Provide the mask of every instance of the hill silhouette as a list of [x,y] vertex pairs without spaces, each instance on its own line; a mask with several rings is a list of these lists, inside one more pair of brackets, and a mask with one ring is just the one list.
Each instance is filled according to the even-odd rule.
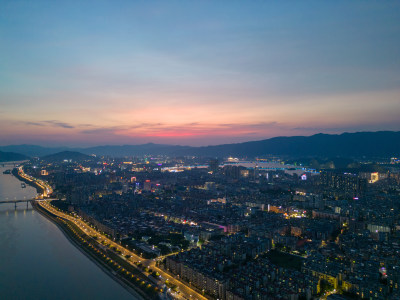
[[52,148],[30,145],[17,145],[0,147],[2,151],[11,149],[15,152],[30,156],[44,156],[57,153],[79,152],[81,154],[87,154],[106,155],[115,157],[153,155],[186,156],[221,157],[234,156],[251,158],[266,155],[284,155],[293,157],[379,157],[400,156],[400,132],[390,131],[380,131],[378,132],[364,132],[336,134],[319,134],[307,136],[277,137],[258,141],[210,146],[198,147],[156,144],[151,143],[139,145],[109,145],[86,148]]
[[60,152],[42,157],[40,158],[43,160],[49,162],[62,162],[66,160],[69,161],[78,162],[92,160],[96,159],[92,156],[87,155],[79,152],[71,151],[63,151],[61,152]]
[[0,151],[0,162],[16,161],[20,161],[29,159],[30,158],[26,156],[18,153],[10,152],[4,152]]

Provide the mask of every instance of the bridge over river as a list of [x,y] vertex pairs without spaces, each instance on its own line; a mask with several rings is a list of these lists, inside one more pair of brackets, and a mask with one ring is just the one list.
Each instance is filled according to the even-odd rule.
[[15,205],[15,210],[17,207],[17,203],[22,203],[26,202],[26,206],[28,209],[28,206],[29,202],[34,201],[45,201],[60,200],[58,199],[53,198],[39,199],[35,198],[32,198],[28,199],[23,199],[5,200],[0,200],[0,204],[5,204],[14,203]]
[[0,162],[0,166],[3,167],[15,167],[19,166],[23,163],[27,161],[28,160],[23,160],[25,161],[18,161],[4,162]]

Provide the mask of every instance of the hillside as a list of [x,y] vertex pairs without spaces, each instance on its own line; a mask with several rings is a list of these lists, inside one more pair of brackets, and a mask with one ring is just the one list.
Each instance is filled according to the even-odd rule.
[[117,146],[119,145],[100,146],[83,149],[81,149],[81,152],[88,154],[104,155],[115,156],[121,156],[119,157],[128,156],[156,155],[172,155],[182,153],[184,154],[186,151],[190,151],[193,147],[186,146],[172,145],[165,145],[161,144],[147,143],[149,144],[135,145],[127,145]]
[[49,162],[62,162],[66,160],[76,162],[92,160],[96,159],[92,156],[87,155],[79,152],[71,151],[63,151],[61,152],[60,152],[42,157],[40,158],[43,160]]
[[301,136],[289,137],[278,137],[260,141],[248,142],[236,144],[202,147],[191,149],[188,154],[208,156],[242,156],[252,157],[270,154],[273,155],[303,156],[328,157],[332,156],[349,157],[381,157],[396,156],[400,154],[400,132],[383,131],[381,132],[371,132],[345,133],[338,135],[318,134],[308,137]]
[[4,152],[0,151],[0,162],[16,161],[20,161],[29,159],[30,158],[26,156],[18,153],[10,152]]
[[400,156],[400,132],[388,131],[374,132],[343,133],[338,135],[320,134],[309,136],[277,137],[265,140],[213,146],[197,147],[155,144],[151,143],[139,145],[110,145],[85,148],[49,148],[30,145],[8,146],[0,147],[0,150],[9,149],[15,149],[19,153],[31,156],[42,156],[58,153],[78,152],[82,155],[87,154],[106,155],[114,157],[133,156],[154,155],[184,156],[188,155],[208,157],[225,157],[229,156],[248,157],[250,158],[265,155],[285,155],[291,157],[379,157]]
[[24,145],[16,145],[0,146],[0,151],[3,151],[20,153],[27,156],[34,157],[39,157],[52,154],[59,152],[66,151],[70,151],[71,149],[67,147],[46,147],[34,145],[22,144]]

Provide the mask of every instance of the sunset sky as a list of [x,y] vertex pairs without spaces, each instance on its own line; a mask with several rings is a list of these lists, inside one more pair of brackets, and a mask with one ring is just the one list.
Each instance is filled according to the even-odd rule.
[[13,1],[1,0],[0,5],[0,145],[25,143],[52,146],[84,146],[114,144],[139,144],[147,142],[188,145],[204,145],[259,140],[272,137],[361,131],[400,130],[400,2],[396,1],[30,1]]

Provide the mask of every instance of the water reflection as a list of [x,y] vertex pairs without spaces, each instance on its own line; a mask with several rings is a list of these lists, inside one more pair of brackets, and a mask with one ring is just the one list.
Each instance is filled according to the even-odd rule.
[[[0,204],[0,299],[7,299],[132,299],[136,299],[117,283],[103,272],[92,262],[70,243],[55,225],[33,210],[30,204],[26,208],[26,203],[22,202],[17,204],[16,209],[14,204]],[[13,176],[3,174],[5,167],[0,167],[0,202],[9,199],[30,199],[36,195],[36,190],[31,187],[21,188],[20,182]]]

